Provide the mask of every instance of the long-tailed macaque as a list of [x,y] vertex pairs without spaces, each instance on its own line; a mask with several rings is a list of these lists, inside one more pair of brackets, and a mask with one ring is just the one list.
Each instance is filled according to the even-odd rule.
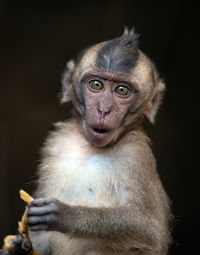
[[42,255],[55,255],[59,254],[74,255],[109,255],[119,254],[166,255],[170,241],[169,224],[171,216],[168,198],[163,188],[156,170],[156,163],[149,145],[150,141],[144,133],[141,124],[144,117],[153,122],[165,88],[153,64],[137,47],[137,34],[132,30],[125,29],[124,34],[120,37],[100,43],[84,50],[75,61],[68,62],[63,78],[62,102],[74,105],[71,120],[56,124],[56,130],[50,134],[43,149],[43,158],[40,166],[38,186],[35,200],[29,204],[28,217],[29,234],[35,251]]

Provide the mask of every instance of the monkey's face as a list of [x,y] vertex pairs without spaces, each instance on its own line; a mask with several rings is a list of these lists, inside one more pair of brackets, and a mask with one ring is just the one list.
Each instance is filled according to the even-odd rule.
[[151,62],[137,47],[137,35],[130,33],[125,33],[121,37],[101,43],[89,48],[80,55],[76,63],[72,61],[68,62],[67,69],[63,78],[63,89],[62,102],[67,102],[71,101],[77,113],[82,119],[84,134],[90,143],[98,147],[103,147],[109,145],[117,140],[120,136],[137,127],[144,115],[152,122],[153,122],[158,107],[164,90],[164,86]]
[[116,140],[125,121],[126,116],[132,108],[136,97],[136,92],[134,84],[124,81],[123,79],[117,78],[106,77],[106,75],[102,76],[98,76],[93,73],[87,73],[82,80],[82,84],[83,94],[85,105],[85,111],[83,123],[84,132],[86,137],[90,143],[98,147],[102,147],[108,145]]

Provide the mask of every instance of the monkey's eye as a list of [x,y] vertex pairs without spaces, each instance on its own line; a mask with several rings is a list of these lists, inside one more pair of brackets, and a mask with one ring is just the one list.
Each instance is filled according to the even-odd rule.
[[95,90],[102,90],[104,86],[103,87],[103,83],[97,80],[93,80],[89,82],[89,87]]
[[116,87],[114,91],[118,94],[122,96],[125,96],[129,94],[130,92],[129,88],[125,86],[121,85],[117,87]]

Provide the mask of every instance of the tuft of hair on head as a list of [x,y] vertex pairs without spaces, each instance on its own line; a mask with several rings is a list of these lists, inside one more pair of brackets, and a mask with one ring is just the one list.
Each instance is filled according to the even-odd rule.
[[129,34],[129,30],[127,26],[124,26],[124,30],[123,35],[125,36]]
[[134,66],[137,62],[139,52],[137,47],[138,43],[137,38],[138,40],[138,34],[136,34],[134,28],[133,28],[129,31],[130,30],[126,27],[125,26],[123,35],[106,42],[104,46],[102,47],[98,53],[96,62],[96,66],[99,68],[104,69],[107,71],[116,72],[121,72],[121,73],[125,72],[129,72]]
[[135,30],[134,26],[132,27],[130,31],[129,30],[127,26],[124,26],[124,30],[123,34],[124,36],[129,35],[135,35]]
[[124,45],[127,49],[131,47],[136,47],[138,46],[138,42],[139,34],[138,35],[135,31],[135,29],[133,26],[130,31],[127,26],[124,26],[124,31],[122,36],[122,40],[121,40]]

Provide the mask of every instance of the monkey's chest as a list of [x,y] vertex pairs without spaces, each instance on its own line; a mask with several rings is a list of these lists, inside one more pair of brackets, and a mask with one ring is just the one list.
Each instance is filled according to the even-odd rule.
[[62,201],[71,205],[78,205],[94,207],[107,206],[111,206],[122,205],[126,203],[129,193],[124,181],[124,176],[122,177],[118,172],[119,165],[115,158],[109,157],[104,157],[100,155],[96,155],[91,157],[86,160],[77,160],[72,162],[72,160],[66,158],[63,163],[62,170],[62,176],[64,176],[61,182],[61,190],[58,195],[58,199]]

